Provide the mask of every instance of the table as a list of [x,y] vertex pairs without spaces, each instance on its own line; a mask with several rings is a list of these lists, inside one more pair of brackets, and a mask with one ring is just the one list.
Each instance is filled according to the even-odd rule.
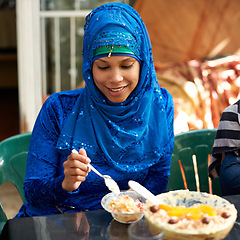
[[[119,223],[113,219],[109,213],[102,209],[94,211],[89,211],[45,216],[39,217],[29,217],[17,219],[12,219],[8,220],[4,227],[0,240],[7,240],[5,239],[14,240],[64,240],[99,240],[103,239],[116,240],[128,240],[127,229],[129,225]],[[223,197],[235,205],[238,211],[238,218],[233,228],[225,240],[236,240],[240,239],[240,195],[236,195],[230,196]]]
[[227,237],[226,236],[225,240],[233,240],[237,239],[236,240],[240,239],[240,195],[233,195],[229,196],[225,196],[222,198],[224,198],[233,204],[234,204],[238,212],[237,217],[237,219],[231,231]]

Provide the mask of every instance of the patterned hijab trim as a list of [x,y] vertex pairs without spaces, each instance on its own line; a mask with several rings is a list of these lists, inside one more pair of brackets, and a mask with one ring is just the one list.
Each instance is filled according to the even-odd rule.
[[94,58],[99,55],[108,55],[106,56],[111,57],[111,55],[115,53],[126,54],[130,54],[134,55],[134,54],[127,46],[121,45],[107,45],[105,46],[101,46],[94,50],[93,55]]

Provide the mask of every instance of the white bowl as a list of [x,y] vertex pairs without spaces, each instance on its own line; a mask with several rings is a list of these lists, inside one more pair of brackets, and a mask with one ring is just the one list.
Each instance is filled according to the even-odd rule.
[[144,214],[143,210],[139,212],[132,213],[120,212],[113,211],[109,209],[109,203],[114,199],[121,195],[127,195],[137,201],[137,200],[145,204],[146,200],[134,191],[130,191],[130,190],[128,191],[121,191],[119,195],[117,195],[113,193],[112,192],[104,196],[101,201],[101,204],[104,209],[110,213],[115,220],[121,223],[129,224],[135,222],[139,221],[144,215]]

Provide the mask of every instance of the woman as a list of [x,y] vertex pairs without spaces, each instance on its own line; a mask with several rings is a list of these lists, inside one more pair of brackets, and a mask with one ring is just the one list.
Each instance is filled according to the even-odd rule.
[[[27,169],[24,187],[27,201],[22,207],[17,217],[53,214],[64,211],[76,211],[101,208],[100,202],[102,197],[109,192],[102,179],[86,166],[89,162],[103,174],[108,174],[117,182],[121,190],[128,190],[128,180],[134,180],[142,184],[155,194],[165,192],[168,180],[174,138],[173,129],[173,120],[174,114],[172,97],[166,90],[159,87],[154,68],[149,37],[146,29],[138,13],[128,4],[114,3],[103,5],[93,10],[86,18],[83,51],[83,76],[86,83],[85,88],[52,94],[44,104],[36,121],[32,134],[27,163]],[[72,149],[77,149],[80,153],[72,153]]]
[[209,174],[211,178],[219,177],[221,190],[221,195],[229,195],[240,194],[240,138],[240,100],[235,103],[231,105],[224,110],[220,120],[217,132],[212,151],[211,161],[209,167]]

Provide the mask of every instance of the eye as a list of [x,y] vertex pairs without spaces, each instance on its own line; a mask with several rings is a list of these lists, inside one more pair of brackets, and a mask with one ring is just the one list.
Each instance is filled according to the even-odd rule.
[[104,70],[109,68],[109,66],[101,66],[97,65],[97,66],[100,70]]
[[125,69],[131,68],[132,67],[134,63],[129,64],[120,66]]

